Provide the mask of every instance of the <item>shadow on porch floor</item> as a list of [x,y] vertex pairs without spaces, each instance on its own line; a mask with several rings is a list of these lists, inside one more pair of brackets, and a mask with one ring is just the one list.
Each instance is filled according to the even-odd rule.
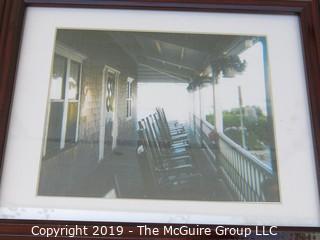
[[[75,196],[87,197],[126,198],[145,198],[143,186],[144,186],[142,177],[136,154],[136,148],[133,146],[123,145],[118,147],[116,153],[109,154],[87,178],[79,182],[78,186],[74,187],[70,195]],[[182,191],[166,193],[161,199],[208,201],[233,201],[232,196],[229,191],[227,186],[219,176],[218,177],[217,171],[205,152],[205,150],[195,143],[194,139],[192,138],[191,150],[193,158],[202,175],[200,186],[196,188],[193,186]],[[153,197],[147,197],[150,199]]]

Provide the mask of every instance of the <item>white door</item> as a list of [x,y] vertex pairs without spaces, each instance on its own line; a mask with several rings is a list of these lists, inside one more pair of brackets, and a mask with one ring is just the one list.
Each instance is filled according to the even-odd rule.
[[102,160],[107,154],[112,152],[116,148],[117,144],[118,129],[117,108],[118,89],[118,85],[119,71],[106,66],[103,71],[102,92],[101,112],[100,131],[99,154],[99,160]]

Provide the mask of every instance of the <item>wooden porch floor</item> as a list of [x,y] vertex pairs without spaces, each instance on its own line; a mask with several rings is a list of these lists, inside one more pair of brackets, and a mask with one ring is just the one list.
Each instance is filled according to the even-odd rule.
[[[122,145],[118,147],[116,153],[107,155],[103,161],[98,165],[96,169],[87,176],[83,181],[79,181],[77,186],[75,186],[70,194],[71,196],[92,197],[106,197],[129,198],[153,198],[144,196],[143,181],[136,155],[136,150],[135,146]],[[233,199],[231,194],[227,186],[219,176],[213,164],[206,154],[204,149],[199,146],[191,136],[191,149],[193,158],[201,174],[202,174],[200,186],[196,188],[191,186],[183,191],[166,193],[161,199],[176,200],[216,201],[232,201]],[[107,194],[112,192],[116,194]]]

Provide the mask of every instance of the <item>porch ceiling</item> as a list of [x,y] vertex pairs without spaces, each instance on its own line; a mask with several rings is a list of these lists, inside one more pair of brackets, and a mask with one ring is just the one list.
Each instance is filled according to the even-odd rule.
[[241,43],[250,38],[246,36],[226,35],[193,34],[175,33],[134,32],[133,32],[109,32],[110,35],[119,46],[125,51],[139,64],[143,64],[157,70],[178,78],[186,82],[190,82],[191,80],[199,77],[201,72],[213,61],[218,58],[231,53],[236,54],[233,49],[238,49],[237,46]]
[[[252,36],[225,35],[178,33],[135,32],[121,31],[71,30],[60,30],[57,36],[57,40],[67,45],[89,57],[96,59],[94,60],[104,61],[107,56],[112,58],[114,62],[134,62],[138,65],[144,65],[154,70],[179,80],[179,82],[184,82],[188,83],[193,80],[199,78],[201,73],[212,63],[217,59],[227,55],[235,55],[246,49],[246,40],[256,38]],[[157,79],[150,77],[150,81],[157,81]],[[128,55],[128,59],[123,59],[124,55]],[[117,54],[120,50],[121,54]]]

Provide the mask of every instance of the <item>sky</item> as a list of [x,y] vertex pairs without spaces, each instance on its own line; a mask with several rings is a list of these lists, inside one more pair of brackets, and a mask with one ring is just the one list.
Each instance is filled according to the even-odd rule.
[[233,78],[224,78],[220,79],[219,84],[219,89],[221,92],[221,98],[219,102],[222,106],[222,110],[228,110],[239,107],[238,86],[242,86],[241,87],[243,102],[243,106],[259,106],[265,114],[266,112],[266,98],[265,89],[264,68],[263,59],[262,44],[258,43],[244,52],[239,56],[241,60],[245,59],[247,62],[247,66],[245,71],[241,74]]
[[[266,115],[266,101],[264,72],[262,46],[259,42],[252,47],[242,53],[239,57],[247,61],[247,65],[246,69],[243,73],[232,78],[221,78],[218,83],[219,93],[219,104],[221,104],[223,110],[230,110],[239,106],[238,86],[241,86],[243,102],[243,106],[259,106]],[[159,106],[165,108],[168,119],[174,119],[182,122],[188,120],[189,116],[188,113],[192,108],[188,91],[186,89],[188,84],[174,83],[138,83],[138,119],[143,118],[149,114],[155,112],[155,108]],[[201,99],[203,112],[208,114],[213,112],[213,105],[212,86],[208,85],[201,89]]]
[[141,119],[145,117],[149,114],[154,113],[156,107],[163,107],[166,112],[167,118],[173,120],[179,120],[181,123],[188,119],[189,105],[189,94],[187,90],[187,84],[177,83],[138,83],[138,105],[137,103],[138,111],[138,119]]

